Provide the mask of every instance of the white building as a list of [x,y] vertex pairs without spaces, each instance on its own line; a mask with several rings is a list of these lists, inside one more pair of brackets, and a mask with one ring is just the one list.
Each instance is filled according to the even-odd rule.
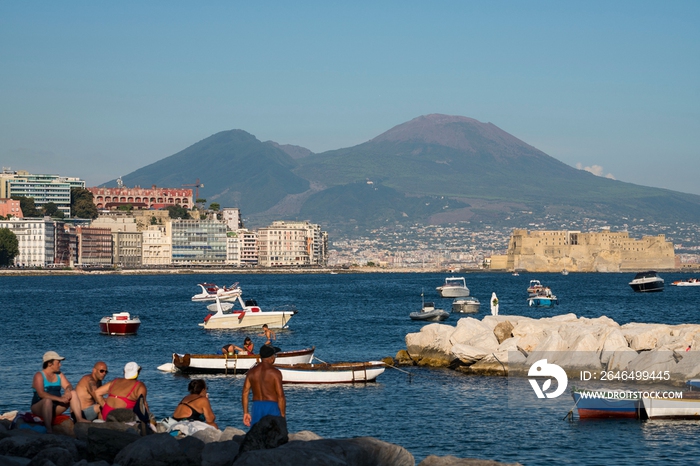
[[65,177],[57,175],[34,175],[24,171],[12,171],[4,167],[0,176],[0,198],[9,198],[15,196],[33,198],[36,208],[41,208],[49,202],[56,204],[59,210],[67,217],[71,217],[70,206],[70,194],[71,188],[85,188],[85,182],[79,178]]
[[320,226],[306,221],[301,222],[276,221],[270,226],[258,230],[258,264],[265,267],[288,266],[326,265],[327,237],[326,232],[321,231]]
[[0,220],[0,228],[7,228],[15,234],[18,240],[19,254],[14,260],[14,264],[18,266],[29,267],[43,267],[54,263],[55,254],[56,228],[56,223],[48,217],[43,218],[30,218],[20,219]]
[[168,222],[164,225],[150,225],[147,229],[142,232],[143,236],[142,245],[142,265],[147,266],[167,266],[171,264],[172,260],[172,238],[170,232],[170,224],[172,223]]
[[227,225],[228,230],[232,231],[236,231],[243,228],[240,212],[240,208],[223,208],[221,211],[222,219]]
[[241,266],[240,255],[242,244],[242,235],[239,235],[237,231],[227,231],[226,246],[226,252],[227,252],[225,264],[237,267]]
[[239,258],[241,266],[254,266],[258,265],[258,261],[257,232],[244,229],[242,229],[237,232],[240,238],[241,245],[240,246]]

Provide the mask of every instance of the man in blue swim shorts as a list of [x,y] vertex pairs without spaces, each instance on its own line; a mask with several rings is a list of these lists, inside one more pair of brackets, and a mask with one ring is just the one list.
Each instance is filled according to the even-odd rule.
[[[285,417],[286,401],[282,384],[282,374],[274,365],[276,349],[268,345],[263,345],[260,350],[261,362],[249,370],[246,376],[242,394],[243,420],[244,424],[249,427],[253,425],[266,415],[280,416]],[[252,406],[249,412],[249,396],[251,389],[253,394]]]

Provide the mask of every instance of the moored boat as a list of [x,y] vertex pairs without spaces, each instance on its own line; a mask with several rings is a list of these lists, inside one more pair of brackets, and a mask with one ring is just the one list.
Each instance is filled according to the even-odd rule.
[[580,419],[626,418],[645,418],[644,407],[640,398],[638,392],[626,391],[594,390],[580,389],[573,388],[572,394]]
[[647,271],[643,272],[637,273],[633,280],[628,285],[636,292],[659,292],[664,290],[664,280],[654,271]]
[[694,278],[688,278],[690,279],[682,280],[678,280],[671,283],[672,286],[700,286],[700,279]]
[[680,395],[678,398],[648,397],[643,397],[642,400],[648,419],[700,419],[700,380],[693,379],[686,382],[690,390],[679,393],[671,392],[665,392]]
[[470,292],[466,285],[466,281],[464,277],[448,277],[442,286],[436,288],[441,298],[452,298],[465,297],[469,296]]
[[222,301],[234,300],[243,293],[237,283],[235,283],[229,287],[220,287],[215,284],[207,283],[201,283],[197,285],[201,288],[201,292],[192,296],[191,300],[196,302],[207,301],[214,301],[217,297]]
[[[207,308],[211,313],[206,316],[203,323],[198,324],[208,330],[215,329],[238,329],[254,327],[262,327],[265,323],[270,328],[285,328],[290,320],[298,311],[294,308],[279,310],[263,311],[257,304],[256,300],[243,300],[238,293],[234,303],[226,302],[222,303],[218,297],[215,298],[215,303],[208,305]],[[235,308],[236,302],[240,308]]]
[[110,335],[135,335],[137,332],[141,322],[138,316],[132,316],[127,312],[122,312],[118,313],[115,313],[110,316],[106,316],[101,319],[99,323],[101,334]]
[[527,287],[528,296],[534,296],[538,294],[539,292],[545,288],[541,283],[539,280],[533,279],[534,280],[530,280],[528,288]]
[[336,384],[343,383],[372,382],[385,371],[386,365],[380,361],[358,362],[324,363],[304,363],[289,365],[278,365],[278,359],[275,364],[282,374],[283,379],[283,383],[296,384]]
[[552,294],[550,287],[545,287],[539,290],[538,290],[536,294],[532,295],[527,298],[529,306],[542,307],[551,307],[558,303],[558,298]]
[[[164,371],[166,368],[177,370],[184,373],[216,373],[235,374],[244,373],[261,360],[259,354],[248,354],[244,355],[240,354],[229,355],[219,354],[195,354],[183,353],[185,354],[174,353],[172,356],[172,366],[168,365],[162,365]],[[311,362],[315,351],[315,347],[305,349],[292,351],[283,351],[276,354],[275,365],[287,365],[307,363]]]
[[470,296],[470,297],[461,298],[457,298],[453,301],[451,309],[452,313],[478,313],[480,309],[480,303],[478,299],[474,297]]
[[424,302],[422,307],[420,311],[413,312],[408,315],[412,320],[431,321],[441,321],[445,320],[449,317],[449,313],[441,309],[435,308],[434,302]]

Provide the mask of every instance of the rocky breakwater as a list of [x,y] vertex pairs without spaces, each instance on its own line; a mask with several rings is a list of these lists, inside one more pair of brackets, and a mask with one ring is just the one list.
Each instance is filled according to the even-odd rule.
[[[124,422],[80,423],[62,431],[70,435],[43,434],[27,429],[9,429],[11,423],[0,420],[0,465],[7,466],[248,466],[256,465],[277,466],[303,465],[308,466],[345,465],[370,466],[415,466],[415,460],[412,454],[402,447],[369,437],[342,439],[324,439],[308,430],[288,435],[285,417],[267,416],[252,427],[248,433],[230,426],[222,431],[212,428],[199,431],[192,435],[177,438],[167,433],[140,435],[139,430]],[[492,466],[504,464],[489,460],[463,459],[450,456],[428,456],[418,466]]]
[[579,375],[581,370],[596,372],[613,371],[626,377],[633,372],[639,376],[645,373],[648,381],[661,381],[680,384],[693,377],[700,377],[700,350],[700,325],[692,324],[672,325],[640,323],[619,324],[605,316],[591,319],[568,314],[538,319],[512,315],[486,316],[481,320],[469,317],[460,319],[455,326],[437,323],[424,326],[420,332],[405,335],[406,349],[398,352],[396,359],[400,365],[414,365],[436,367],[449,367],[467,373],[489,375],[527,374],[527,370],[536,360],[545,359],[562,367],[570,376]]

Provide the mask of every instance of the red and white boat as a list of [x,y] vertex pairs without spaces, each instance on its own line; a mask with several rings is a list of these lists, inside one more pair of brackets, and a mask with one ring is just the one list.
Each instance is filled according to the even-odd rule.
[[201,283],[197,285],[201,288],[201,292],[192,296],[191,300],[196,302],[207,301],[215,301],[218,296],[220,301],[230,301],[234,300],[241,295],[241,290],[237,283],[235,283],[229,287],[220,287],[215,284],[207,283]]
[[132,316],[127,312],[121,312],[119,313],[115,313],[110,316],[103,317],[100,321],[100,330],[101,334],[112,335],[132,335],[136,334],[141,323],[141,322],[138,316]]
[[696,278],[690,278],[686,280],[679,280],[672,282],[671,286],[700,286],[700,280]]

